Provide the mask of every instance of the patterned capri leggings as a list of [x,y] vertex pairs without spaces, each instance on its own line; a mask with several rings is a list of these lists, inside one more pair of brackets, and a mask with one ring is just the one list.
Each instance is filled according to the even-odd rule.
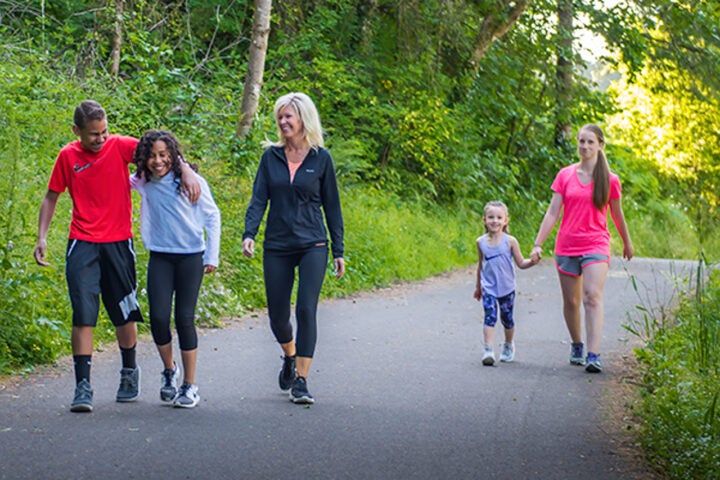
[[496,325],[499,310],[501,321],[505,329],[511,329],[515,327],[513,313],[515,293],[514,291],[509,294],[499,298],[489,294],[483,293],[483,305],[485,313],[484,322],[484,326],[493,327]]

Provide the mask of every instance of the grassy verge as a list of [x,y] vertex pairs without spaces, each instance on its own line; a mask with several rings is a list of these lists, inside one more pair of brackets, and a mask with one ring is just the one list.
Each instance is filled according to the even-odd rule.
[[720,272],[708,269],[702,258],[687,289],[690,293],[680,296],[677,308],[672,311],[639,307],[641,315],[629,323],[628,329],[642,338],[645,346],[635,351],[643,370],[640,407],[637,412],[643,421],[640,440],[652,462],[672,479],[720,479],[720,407],[719,403],[720,387],[718,376],[720,372]]

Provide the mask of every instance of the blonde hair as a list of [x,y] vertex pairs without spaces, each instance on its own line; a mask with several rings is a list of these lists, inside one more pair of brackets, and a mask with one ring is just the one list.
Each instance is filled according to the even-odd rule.
[[[592,199],[594,206],[599,210],[603,209],[609,202],[610,192],[610,171],[608,162],[603,150],[601,148],[598,152],[598,158],[592,174],[594,185]],[[589,131],[595,135],[601,147],[605,145],[604,133],[600,127],[594,124],[586,124],[579,130],[578,135],[583,130]]]
[[[504,210],[505,214],[508,219],[508,223],[505,224],[503,228],[503,232],[509,233],[509,211],[507,206],[501,201],[496,200],[494,201],[490,201],[486,203],[483,209],[483,217],[487,216],[487,212],[489,208],[500,208]],[[483,221],[486,233],[488,232],[487,224]]]
[[[314,150],[324,146],[323,134],[319,115],[316,107],[308,95],[298,92],[294,92],[282,96],[275,102],[274,111],[274,116],[277,122],[279,112],[287,106],[291,106],[302,122],[303,128],[303,137]],[[278,138],[277,142],[263,141],[263,147],[278,146],[283,148],[286,144],[286,139],[282,130],[277,124]]]

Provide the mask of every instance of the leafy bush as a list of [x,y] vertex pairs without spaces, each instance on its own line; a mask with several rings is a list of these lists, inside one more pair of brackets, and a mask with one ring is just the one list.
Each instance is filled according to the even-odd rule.
[[663,318],[658,321],[649,321],[646,314],[643,329],[634,328],[635,333],[643,333],[647,342],[646,346],[635,351],[644,368],[644,384],[640,414],[645,421],[641,440],[647,452],[673,479],[712,479],[720,477],[720,408],[718,404],[720,389],[718,378],[720,371],[720,273],[714,269],[707,278],[704,260],[700,260],[691,293],[683,296],[673,318]]

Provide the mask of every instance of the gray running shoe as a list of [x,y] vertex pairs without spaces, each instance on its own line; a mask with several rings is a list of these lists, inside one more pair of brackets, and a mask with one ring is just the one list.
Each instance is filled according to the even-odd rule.
[[514,342],[509,343],[504,343],[500,357],[500,362],[512,362],[514,359],[515,349]]
[[174,363],[174,369],[164,369],[161,375],[161,381],[160,398],[162,402],[168,403],[172,402],[177,395],[178,390],[177,386],[179,381],[180,373],[176,363]]
[[135,369],[129,368],[122,368],[120,374],[121,372],[120,384],[117,392],[116,399],[117,402],[132,402],[138,399],[140,391],[140,368],[136,367]]
[[184,408],[191,408],[195,407],[198,403],[200,399],[197,385],[184,382],[181,386],[177,395],[173,402],[173,407]]
[[494,352],[492,348],[486,347],[482,358],[482,364],[486,366],[490,366],[494,365],[495,361],[495,359]]
[[585,363],[583,354],[584,352],[584,345],[581,341],[577,343],[572,343],[570,357],[570,364],[575,365],[584,365]]
[[308,390],[307,385],[306,379],[303,377],[297,377],[293,382],[289,397],[292,402],[296,404],[314,404],[314,399]]
[[296,376],[296,367],[295,356],[289,357],[284,355],[283,360],[283,365],[278,378],[279,382],[279,386],[282,391],[286,391],[290,389]]
[[69,411],[76,412],[92,412],[93,408],[93,390],[87,379],[82,379],[77,385],[75,389],[74,398]]

